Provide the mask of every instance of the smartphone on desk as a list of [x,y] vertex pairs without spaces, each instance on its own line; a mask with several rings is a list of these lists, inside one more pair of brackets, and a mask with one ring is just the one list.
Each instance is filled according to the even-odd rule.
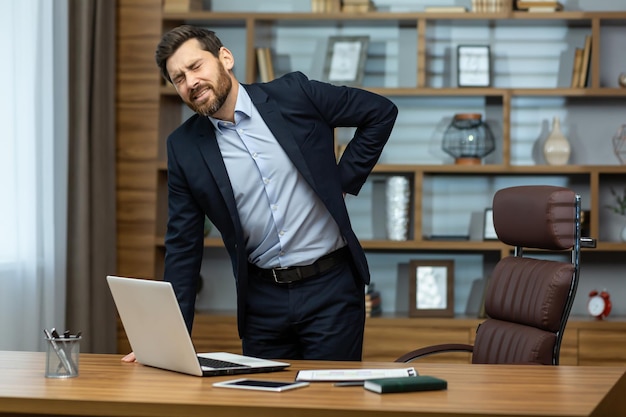
[[303,387],[308,386],[309,382],[287,382],[241,378],[239,379],[217,382],[213,384],[214,387],[229,388],[254,390],[280,392]]

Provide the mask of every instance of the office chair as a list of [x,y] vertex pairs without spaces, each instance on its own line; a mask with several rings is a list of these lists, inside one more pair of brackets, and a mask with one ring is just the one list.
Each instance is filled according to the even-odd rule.
[[[499,241],[514,247],[514,254],[500,260],[495,267],[489,281],[485,298],[485,312],[488,318],[478,326],[474,344],[445,344],[425,347],[409,352],[399,358],[395,362],[409,362],[415,359],[441,352],[470,352],[473,364],[533,364],[558,365],[561,342],[578,286],[581,247],[595,247],[595,239],[581,237],[581,198],[570,189],[553,186],[518,186],[499,190],[493,198],[493,222]],[[568,253],[571,261],[538,259],[524,255],[524,248]]]

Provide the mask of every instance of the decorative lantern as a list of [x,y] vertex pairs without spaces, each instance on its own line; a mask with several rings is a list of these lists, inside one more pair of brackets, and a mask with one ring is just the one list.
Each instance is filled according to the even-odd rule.
[[488,126],[482,120],[481,114],[477,113],[460,113],[454,115],[452,122],[445,131],[442,145],[442,149],[454,158],[456,164],[480,164],[482,159],[495,149],[495,143],[493,135]]

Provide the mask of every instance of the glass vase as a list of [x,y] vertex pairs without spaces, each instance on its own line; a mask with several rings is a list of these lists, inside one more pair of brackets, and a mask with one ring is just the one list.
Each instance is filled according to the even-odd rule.
[[616,156],[622,165],[626,163],[626,125],[622,125],[612,139],[613,149]]

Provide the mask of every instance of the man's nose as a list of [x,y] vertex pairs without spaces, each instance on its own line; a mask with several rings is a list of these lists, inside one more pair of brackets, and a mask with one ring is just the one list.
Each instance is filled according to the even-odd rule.
[[195,89],[198,85],[199,84],[198,77],[197,77],[193,74],[189,73],[191,74],[187,74],[186,81],[187,87],[190,91],[191,90]]

